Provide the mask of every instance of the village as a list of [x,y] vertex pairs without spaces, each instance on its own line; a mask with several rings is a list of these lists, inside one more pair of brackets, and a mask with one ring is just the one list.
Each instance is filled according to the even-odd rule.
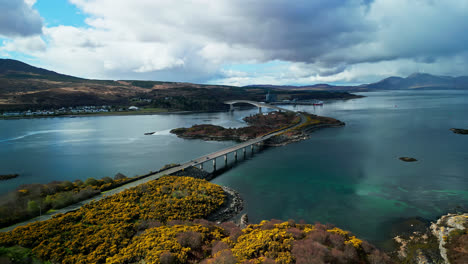
[[69,115],[82,114],[101,113],[114,112],[131,111],[135,111],[140,109],[135,106],[131,106],[127,108],[121,107],[120,108],[106,105],[101,106],[86,106],[66,107],[62,107],[58,109],[34,110],[21,111],[11,112],[4,112],[1,116],[5,117],[42,116],[50,116]]

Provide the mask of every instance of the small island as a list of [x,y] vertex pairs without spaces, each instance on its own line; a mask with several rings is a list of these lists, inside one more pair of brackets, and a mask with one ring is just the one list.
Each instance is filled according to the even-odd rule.
[[468,129],[462,129],[452,128],[450,129],[453,133],[458,134],[467,135],[468,133]]
[[174,134],[181,138],[210,140],[215,141],[233,140],[241,142],[260,137],[265,136],[278,131],[285,130],[283,133],[267,140],[267,145],[282,145],[307,138],[307,133],[322,127],[343,126],[344,123],[333,118],[323,117],[307,113],[279,112],[271,112],[267,114],[258,114],[246,117],[242,119],[250,125],[246,127],[236,128],[226,128],[219,126],[208,124],[195,125],[190,128],[177,128],[169,131]]
[[416,162],[417,160],[417,159],[410,157],[401,157],[399,158],[401,161],[408,162]]
[[0,175],[0,181],[3,180],[7,180],[15,178],[19,176],[19,174],[9,174],[5,175]]

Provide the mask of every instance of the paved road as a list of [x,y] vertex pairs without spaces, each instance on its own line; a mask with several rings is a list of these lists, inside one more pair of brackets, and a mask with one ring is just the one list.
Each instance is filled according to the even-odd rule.
[[[305,123],[307,120],[304,115],[297,113],[301,118],[301,122],[295,125],[283,129],[279,131],[250,140],[225,149],[208,154],[179,165],[179,166],[171,168],[130,183],[121,186],[83,201],[77,203],[50,213],[28,220],[6,228],[0,229],[0,232],[6,232],[12,230],[17,227],[25,225],[34,222],[47,220],[56,214],[65,213],[79,209],[82,206],[92,201],[97,201],[114,194],[118,193],[122,191],[156,179],[182,170],[192,166],[197,166],[204,162],[206,162],[222,156],[235,151],[263,141],[282,133],[287,130],[297,127]],[[291,110],[281,109],[284,111],[292,112]]]

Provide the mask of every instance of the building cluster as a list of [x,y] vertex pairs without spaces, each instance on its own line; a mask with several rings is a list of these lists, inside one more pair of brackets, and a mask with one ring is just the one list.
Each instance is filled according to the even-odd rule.
[[277,100],[277,95],[275,94],[271,94],[269,90],[268,94],[266,94],[265,99],[266,102],[276,102]]
[[[38,110],[31,110],[15,112],[5,112],[2,114],[4,117],[15,116],[40,116],[61,115],[72,114],[91,113],[95,113],[110,112],[114,111],[110,106],[105,105],[101,106],[87,106],[67,107],[63,107],[58,109]],[[115,111],[124,111],[124,109],[119,109]]]

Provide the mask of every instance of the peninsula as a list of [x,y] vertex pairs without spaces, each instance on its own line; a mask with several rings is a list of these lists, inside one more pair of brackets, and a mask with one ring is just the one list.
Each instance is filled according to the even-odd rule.
[[265,136],[284,129],[284,132],[265,141],[266,145],[282,145],[308,138],[308,133],[314,130],[325,127],[329,127],[344,126],[343,122],[332,118],[324,117],[302,112],[301,113],[289,112],[270,112],[266,114],[258,114],[246,117],[243,119],[249,126],[238,128],[226,128],[219,126],[208,124],[195,125],[189,128],[177,128],[169,131],[181,138],[194,139],[199,139],[216,141],[233,140],[241,142]]

